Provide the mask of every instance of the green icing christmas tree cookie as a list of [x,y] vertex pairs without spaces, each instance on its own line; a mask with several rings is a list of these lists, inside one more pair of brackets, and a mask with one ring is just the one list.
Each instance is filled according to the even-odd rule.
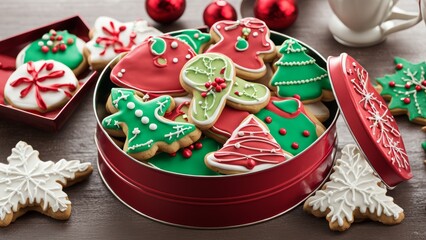
[[300,97],[300,100],[306,103],[322,100],[328,101],[333,99],[333,95],[331,91],[331,87],[327,71],[316,64],[316,60],[306,53],[307,49],[293,39],[287,39],[282,45],[279,51],[283,56],[275,63],[276,71],[271,79],[269,85],[276,90],[276,94],[281,97]]
[[219,175],[219,174],[211,170],[205,165],[204,160],[205,155],[211,152],[216,151],[221,148],[221,145],[212,139],[208,138],[205,138],[185,148],[181,149],[177,152],[172,154],[162,153],[158,154],[149,160],[148,163],[158,168],[168,171],[176,173],[192,175],[199,175],[203,176],[208,175]]
[[388,107],[393,115],[408,114],[409,120],[421,124],[426,125],[426,82],[425,78],[426,62],[423,62],[416,64],[411,63],[404,59],[396,57],[394,61],[396,65],[396,73],[389,75],[376,79],[379,85],[377,88],[381,95],[388,100],[391,100]]
[[200,30],[194,29],[189,29],[185,30],[179,31],[171,35],[183,41],[189,45],[195,52],[199,54],[202,53],[203,49],[207,46],[211,39],[211,38],[210,34],[201,32]]
[[175,122],[164,118],[165,113],[170,111],[174,106],[174,102],[172,97],[165,95],[146,102],[137,96],[134,90],[119,88],[112,88],[111,95],[107,103],[107,107],[113,114],[103,119],[102,124],[104,128],[113,132],[123,131],[126,136],[126,138],[123,150],[130,155],[141,160],[146,160],[154,156],[157,151],[163,151],[169,153],[174,153],[179,149],[190,145],[199,139],[201,133],[194,125],[189,123]]

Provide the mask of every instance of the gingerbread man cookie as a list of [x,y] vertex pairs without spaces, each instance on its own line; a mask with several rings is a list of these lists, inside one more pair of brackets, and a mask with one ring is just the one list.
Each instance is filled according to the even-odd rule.
[[72,71],[62,63],[51,60],[46,61],[43,60],[35,62],[29,62],[22,65],[10,76],[6,83],[4,91],[4,96],[7,102],[8,103],[17,108],[42,112],[47,112],[62,107],[77,91],[79,87],[79,83]]
[[314,195],[307,199],[304,205],[304,210],[312,214],[317,217],[325,217],[329,223],[330,229],[336,231],[344,231],[350,227],[353,222],[366,219],[381,222],[388,225],[399,224],[404,218],[404,214],[403,209],[393,202],[393,198],[386,195],[386,188],[375,174],[365,158],[356,145],[345,145],[342,151],[342,157],[336,161],[336,165],[333,167],[334,171],[330,177],[330,181],[325,184],[322,189],[317,191]]
[[163,151],[169,153],[174,153],[180,148],[189,146],[200,138],[201,133],[193,124],[180,122],[171,121],[163,117],[168,112],[172,110],[175,104],[172,97],[164,95],[148,101],[143,101],[136,91],[130,89],[118,88],[113,88],[107,103],[107,109],[113,114],[103,119],[102,125],[111,135],[117,135],[117,132],[123,132],[126,138],[123,150],[130,155],[141,160],[146,160],[152,157],[159,151]]
[[176,38],[168,36],[162,36],[160,37],[150,37],[126,55],[122,57],[112,70],[110,78],[112,82],[119,86],[135,89],[145,94],[156,95],[161,95],[182,96],[188,94],[181,85],[179,80],[181,70],[185,64],[196,55],[196,54],[189,45]]
[[83,56],[83,51],[85,44],[83,40],[65,30],[61,31],[56,31],[52,29],[47,33],[44,34],[41,39],[36,40],[23,49],[16,58],[16,67],[18,68],[25,63],[32,61],[47,60],[54,60],[62,63],[71,69],[74,73],[77,76],[87,68],[87,59]]
[[67,194],[63,191],[63,187],[68,187],[84,179],[90,175],[93,170],[90,163],[81,163],[77,160],[67,161],[62,159],[55,163],[51,161],[41,161],[39,158],[39,152],[26,143],[21,141],[12,150],[12,154],[7,158],[8,164],[0,163],[0,227],[4,227],[15,221],[19,217],[29,211],[36,211],[55,219],[64,220],[69,219],[71,212],[71,203],[68,198]]
[[84,53],[93,69],[97,70],[101,70],[112,60],[121,53],[129,51],[141,43],[148,37],[161,35],[163,33],[154,28],[149,26],[147,22],[142,20],[138,20],[131,22],[122,23],[110,17],[101,16],[95,20],[94,28],[90,32],[90,36],[91,40],[87,43]]
[[244,18],[237,21],[229,21],[225,20],[216,22],[211,28],[210,33],[215,44],[210,47],[206,52],[214,52],[221,53],[229,57],[234,62],[238,76],[247,80],[255,80],[264,76],[267,71],[264,61],[272,61],[276,55],[276,49],[274,43],[269,39],[270,34],[269,29],[263,21],[255,18]]
[[402,58],[395,58],[396,69],[396,73],[392,75],[387,75],[381,78],[376,79],[379,85],[376,88],[385,99],[390,100],[389,109],[393,115],[408,114],[409,120],[419,124],[426,125],[426,79],[425,81],[426,62],[422,62],[418,64],[413,64]]

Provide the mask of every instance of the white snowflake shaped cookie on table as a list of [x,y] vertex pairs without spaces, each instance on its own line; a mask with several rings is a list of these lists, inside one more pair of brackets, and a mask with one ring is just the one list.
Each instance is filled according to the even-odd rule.
[[330,230],[343,231],[349,228],[353,221],[368,219],[381,222],[388,225],[400,223],[404,218],[403,209],[393,202],[393,198],[386,195],[386,189],[379,178],[375,175],[373,170],[368,163],[356,145],[349,144],[344,147],[342,151],[342,158],[337,160],[334,170],[330,177],[330,181],[324,184],[323,188],[307,199],[304,205],[304,210],[318,217],[325,217],[329,222]]
[[63,220],[68,219],[71,213],[71,204],[66,193],[61,188],[69,186],[81,180],[90,175],[93,169],[90,163],[81,163],[77,160],[68,161],[62,159],[55,163],[51,161],[41,161],[39,158],[39,152],[35,150],[31,146],[20,140],[12,150],[12,154],[7,158],[8,164],[0,163],[0,227],[8,226],[9,224],[28,211],[37,211],[53,218]]

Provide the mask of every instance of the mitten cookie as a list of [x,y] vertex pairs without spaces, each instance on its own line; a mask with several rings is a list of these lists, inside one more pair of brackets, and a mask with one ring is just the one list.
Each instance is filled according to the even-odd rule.
[[237,73],[237,76],[247,80],[255,80],[264,76],[267,70],[264,61],[272,61],[276,54],[275,44],[270,39],[270,33],[268,28],[264,22],[255,18],[244,18],[237,21],[229,21],[225,20],[216,22],[211,28],[210,33],[215,44],[210,47],[206,52],[214,52],[221,53],[229,57],[234,62]]
[[312,214],[317,217],[325,217],[329,223],[330,229],[336,231],[344,231],[350,227],[353,222],[368,219],[381,222],[388,225],[399,224],[404,218],[403,209],[393,202],[393,198],[386,195],[386,188],[381,181],[376,175],[356,145],[346,145],[342,151],[342,157],[336,161],[333,172],[330,177],[330,181],[325,184],[322,189],[317,191],[314,195],[307,199],[304,205],[304,210]]
[[130,51],[132,49],[137,45],[143,42],[148,36],[157,36],[163,33],[154,28],[149,26],[147,22],[142,20],[138,20],[131,22],[122,23],[110,17],[101,16],[95,20],[94,28],[90,32],[90,36],[91,40],[87,43],[85,48],[84,53],[93,69],[97,70],[101,70],[112,60],[121,53]]
[[71,204],[66,193],[62,189],[83,180],[91,174],[93,170],[90,163],[81,163],[77,160],[68,161],[62,159],[55,163],[51,161],[41,161],[39,158],[39,152],[35,150],[31,146],[20,140],[12,150],[12,154],[7,158],[8,164],[0,163],[0,227],[4,227],[15,221],[19,217],[29,211],[36,211],[59,220],[65,220],[69,218],[71,213]]
[[315,102],[320,100],[329,101],[334,99],[327,71],[316,64],[316,60],[306,53],[307,49],[295,40],[293,39],[287,39],[282,45],[280,51],[283,55],[274,65],[276,69],[276,71],[270,81],[269,86],[275,90],[277,96],[282,97],[296,97],[305,103]]
[[40,112],[47,112],[64,106],[69,99],[76,93],[79,87],[79,83],[72,71],[62,63],[50,60],[46,61],[42,60],[35,62],[29,62],[22,65],[10,76],[6,83],[4,90],[4,96],[8,104],[20,109],[37,111]]
[[74,73],[77,76],[87,68],[87,60],[83,54],[83,50],[85,43],[83,40],[65,30],[61,31],[56,31],[52,29],[49,33],[45,33],[42,38],[35,41],[30,44],[23,49],[21,51],[16,58],[16,67],[18,68],[25,63],[32,61],[47,60],[54,60],[62,63],[71,69]]
[[265,169],[270,168],[291,158],[292,155],[284,151],[271,135],[267,127],[258,119],[253,115],[249,115],[235,130],[222,148],[217,151],[210,153],[205,156],[205,162],[208,167],[215,171],[225,174],[234,174],[259,171]]
[[203,52],[206,47],[207,46],[208,46],[211,40],[211,38],[210,34],[201,32],[200,30],[194,29],[185,29],[187,30],[182,30],[175,33],[176,34],[170,34],[174,37],[177,38],[186,43],[197,53],[199,54]]
[[385,99],[390,100],[389,109],[393,115],[407,114],[410,121],[420,124],[426,125],[426,82],[425,78],[426,62],[422,62],[418,64],[413,64],[402,58],[395,58],[396,72],[392,75],[387,75],[381,78],[376,79],[379,86],[375,88]]
[[180,122],[171,121],[163,117],[168,112],[172,110],[174,106],[173,98],[169,96],[162,96],[145,102],[137,94],[134,90],[119,88],[113,88],[107,103],[107,109],[113,113],[102,120],[102,126],[108,131],[113,134],[121,131],[126,135],[126,139],[123,150],[130,155],[141,160],[146,160],[154,156],[157,151],[163,151],[169,153],[174,153],[180,148],[189,146],[200,138],[201,133],[193,124]]
[[126,55],[122,57],[112,70],[110,78],[112,82],[119,86],[135,89],[145,94],[156,95],[162,95],[181,96],[188,94],[181,85],[179,80],[181,71],[183,67],[189,60],[193,58],[196,54],[189,45],[175,38],[168,36],[162,36],[160,37],[150,37]]

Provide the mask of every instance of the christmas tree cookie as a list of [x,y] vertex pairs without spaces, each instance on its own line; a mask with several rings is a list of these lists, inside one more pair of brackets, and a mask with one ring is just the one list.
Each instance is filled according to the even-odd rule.
[[210,43],[211,39],[211,38],[210,34],[201,32],[200,30],[194,29],[185,29],[187,30],[182,30],[177,32],[173,34],[171,34],[172,36],[177,38],[186,43],[198,54],[202,53],[206,46]]
[[85,43],[83,40],[65,30],[61,31],[52,30],[44,34],[41,39],[39,39],[31,43],[20,52],[16,58],[16,66],[17,68],[25,63],[32,61],[47,60],[54,60],[62,63],[71,69],[74,73],[77,76],[87,68],[87,61],[83,54]]
[[426,62],[422,62],[417,64],[414,64],[402,58],[395,58],[396,70],[394,74],[385,76],[376,79],[379,86],[376,88],[385,99],[390,100],[389,106],[388,107],[393,115],[407,114],[410,121],[420,124],[426,125],[426,82],[425,78]]
[[111,71],[110,77],[112,82],[119,86],[134,89],[143,93],[155,96],[161,95],[182,96],[187,95],[187,93],[180,83],[180,73],[183,67],[192,58],[197,55],[188,44],[176,38],[168,36],[160,36],[158,37],[150,37],[131,51],[126,55],[122,55]]
[[116,136],[118,132],[122,131],[126,137],[125,143],[123,149],[128,154],[140,160],[146,160],[152,157],[159,151],[163,151],[169,153],[174,153],[180,148],[189,146],[200,138],[201,133],[193,124],[171,121],[163,117],[168,112],[174,107],[174,102],[172,97],[166,95],[144,102],[137,94],[134,90],[119,88],[113,88],[107,103],[107,109],[113,114],[103,119],[102,126],[111,134]]
[[307,49],[295,40],[293,39],[288,39],[281,45],[280,53],[284,55],[274,64],[276,71],[270,81],[269,86],[275,90],[278,97],[296,97],[305,103],[314,102],[321,100],[328,101],[333,99],[330,82],[327,71],[318,65],[316,64],[316,60],[307,54]]
[[225,20],[216,22],[211,28],[210,33],[214,44],[206,52],[212,52],[221,53],[227,56],[234,62],[237,72],[237,76],[247,80],[256,80],[263,77],[267,71],[264,61],[272,61],[276,55],[276,49],[274,44],[270,39],[270,33],[266,24],[262,21],[258,19],[249,17],[251,18],[244,18],[237,21],[231,21]]
[[97,70],[101,70],[112,60],[121,53],[129,51],[145,40],[148,36],[157,36],[163,33],[154,28],[149,26],[147,22],[142,20],[138,20],[130,22],[121,23],[121,22],[109,17],[101,16],[95,20],[94,28],[90,31],[89,36],[91,40],[87,44],[84,53],[93,69]]
[[235,130],[231,136],[221,149],[205,156],[205,162],[208,167],[215,171],[225,174],[234,174],[259,171],[265,169],[270,168],[291,158],[292,155],[284,151],[271,135],[267,127],[258,119],[253,115],[249,115]]
[[366,219],[381,222],[387,225],[399,224],[404,218],[404,214],[403,209],[393,202],[393,198],[386,195],[386,188],[370,166],[356,145],[345,145],[342,151],[342,158],[337,160],[334,170],[330,177],[330,181],[326,183],[321,190],[317,191],[314,195],[307,199],[304,205],[304,210],[312,214],[317,217],[325,217],[329,223],[330,229],[336,231],[344,231],[348,229],[354,221],[358,221]]

